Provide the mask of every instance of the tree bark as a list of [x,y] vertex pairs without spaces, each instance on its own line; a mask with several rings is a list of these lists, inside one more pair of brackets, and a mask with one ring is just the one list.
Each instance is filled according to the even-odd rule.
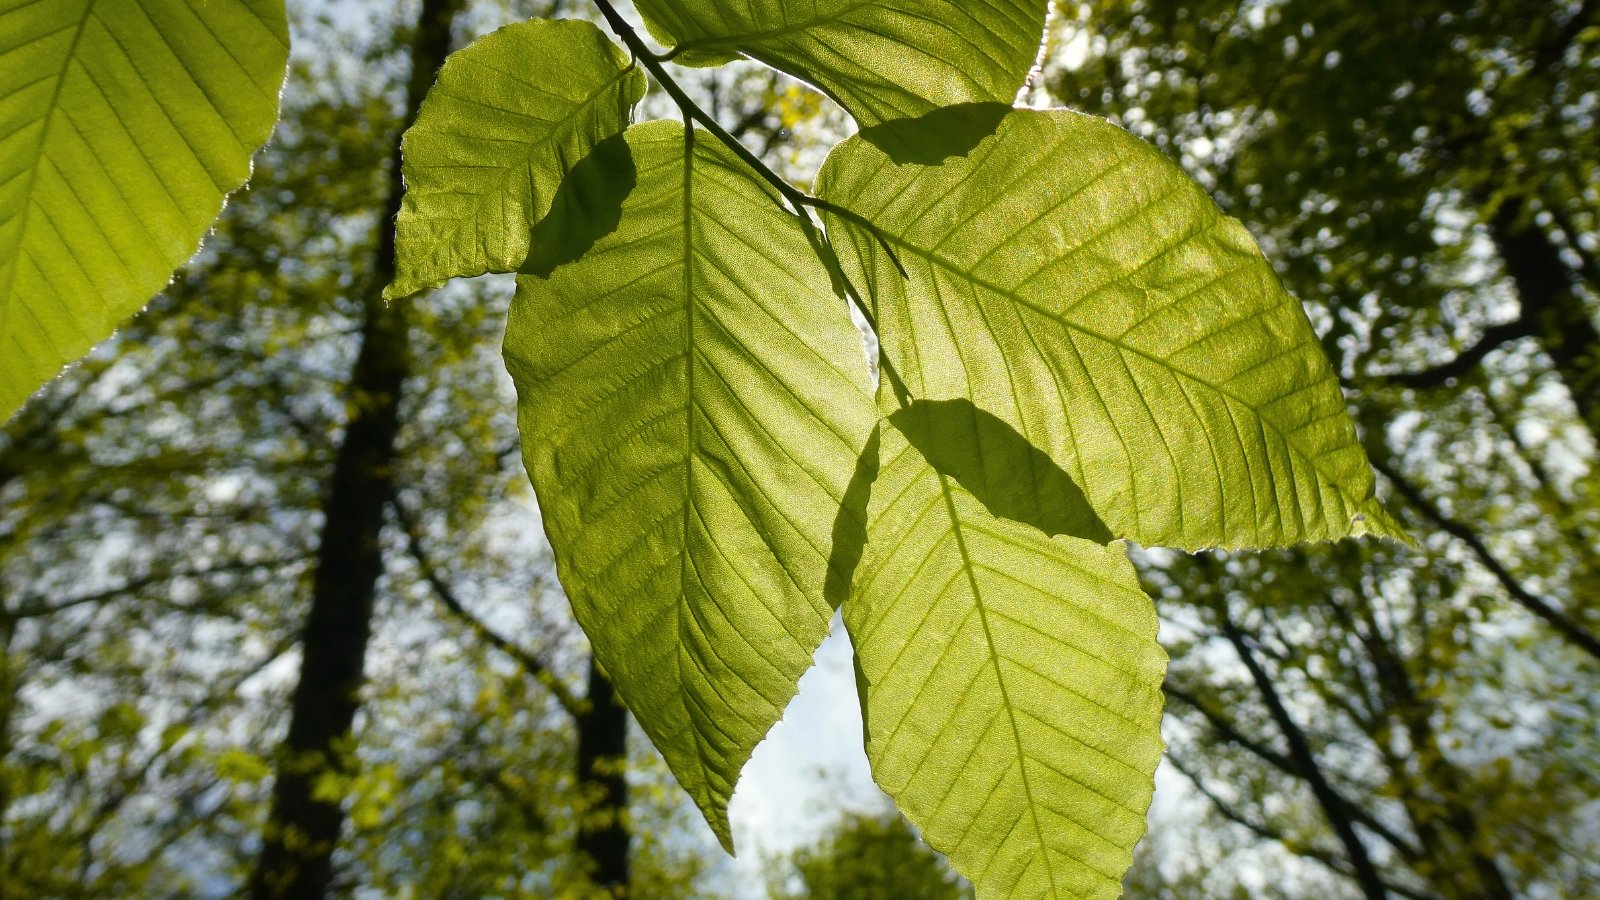
[[1568,389],[1580,416],[1595,437],[1600,441],[1600,334],[1582,297],[1578,293],[1575,274],[1561,257],[1559,249],[1533,218],[1522,198],[1512,198],[1502,202],[1489,221],[1489,233],[1518,292],[1522,310],[1520,318],[1528,324]]
[[616,696],[613,684],[590,656],[586,706],[576,720],[578,744],[577,772],[581,801],[578,835],[578,850],[592,863],[591,877],[595,883],[620,898],[627,895],[630,877],[629,855],[631,831],[628,815],[628,789],[626,778],[627,711]]
[[[375,256],[363,295],[364,313],[360,350],[349,381],[348,424],[337,454],[326,498],[310,607],[303,635],[300,679],[293,695],[289,731],[279,753],[271,809],[249,891],[254,899],[326,897],[333,878],[332,856],[344,824],[343,795],[356,771],[352,724],[359,705],[377,583],[384,567],[380,540],[385,508],[391,493],[401,394],[411,363],[406,306],[385,303],[380,293],[395,274],[394,218],[404,193],[397,138]],[[423,0],[411,49],[411,74],[404,125],[409,125],[449,48],[451,26],[463,0]]]

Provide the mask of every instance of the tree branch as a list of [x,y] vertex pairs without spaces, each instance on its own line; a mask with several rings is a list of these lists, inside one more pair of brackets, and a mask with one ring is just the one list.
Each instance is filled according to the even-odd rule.
[[1250,674],[1269,713],[1288,744],[1290,757],[1300,769],[1335,833],[1344,847],[1355,872],[1356,879],[1368,900],[1384,900],[1387,896],[1386,887],[1354,828],[1354,824],[1345,805],[1325,779],[1304,733],[1295,722],[1280,698],[1270,678],[1258,662],[1243,635],[1224,609],[1220,609],[1223,633]]
[[1371,461],[1374,469],[1390,481],[1395,490],[1440,530],[1463,542],[1516,602],[1545,622],[1573,644],[1600,660],[1600,640],[1581,624],[1557,608],[1550,602],[1532,593],[1519,582],[1471,528],[1446,516],[1410,481],[1379,455],[1374,454]]
[[[1289,758],[1243,733],[1231,722],[1190,693],[1167,682],[1162,686],[1166,695],[1195,710],[1201,715],[1224,742],[1240,747],[1290,777],[1305,780],[1306,774]],[[1372,816],[1334,791],[1339,804],[1354,820],[1380,837],[1408,859],[1417,859],[1422,854],[1416,847]]]
[[1420,371],[1377,376],[1380,380],[1397,386],[1414,389],[1435,389],[1467,374],[1477,367],[1487,355],[1513,341],[1532,336],[1535,332],[1534,323],[1520,316],[1515,320],[1486,328],[1477,342],[1449,361]]
[[201,568],[189,568],[159,573],[153,573],[128,580],[118,586],[89,594],[53,602],[43,597],[31,598],[22,602],[14,609],[0,613],[5,618],[17,620],[47,616],[79,606],[106,602],[160,583],[187,578],[201,578],[229,572],[247,572],[265,569],[276,569],[306,562],[313,555],[306,553],[280,559],[254,562],[237,562]]
[[576,719],[582,716],[588,704],[574,695],[570,688],[541,660],[529,651],[493,630],[464,605],[434,563],[423,545],[419,526],[403,502],[396,496],[391,498],[390,504],[405,536],[407,549],[423,578],[439,601],[481,640],[497,649],[519,664],[529,676],[546,688],[565,711]]
[[[1195,788],[1223,818],[1240,826],[1260,838],[1278,844],[1294,855],[1315,861],[1341,876],[1354,879],[1357,874],[1335,854],[1301,842],[1266,823],[1253,820],[1212,791],[1198,774],[1185,765],[1176,755],[1170,754],[1166,758],[1171,765],[1188,779]],[[1386,883],[1387,889],[1398,895],[1416,900],[1435,900],[1431,896],[1403,886]]]

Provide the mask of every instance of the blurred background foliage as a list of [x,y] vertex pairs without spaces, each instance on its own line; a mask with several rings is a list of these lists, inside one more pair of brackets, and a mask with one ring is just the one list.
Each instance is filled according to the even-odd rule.
[[[315,576],[334,551],[372,545],[370,634],[332,646],[366,673],[346,734],[334,727],[305,786],[311,811],[335,811],[327,891],[369,897],[688,897],[760,895],[764,887],[730,879],[712,840],[609,694],[564,606],[518,455],[513,399],[497,353],[509,282],[479,279],[391,309],[373,301],[393,267],[384,250],[395,140],[415,101],[412,70],[441,24],[451,47],[526,15],[590,15],[578,2],[307,3],[291,3],[297,51],[278,131],[201,252],[146,313],[40,394],[0,437],[0,898],[270,895],[263,846],[306,854],[293,803],[273,799],[290,722],[322,711],[298,693],[306,618],[327,593]],[[1058,3],[1045,62],[1023,99],[1106,115],[1175,157],[1257,235],[1311,315],[1344,381],[1389,504],[1417,535],[1419,548],[1355,542],[1262,554],[1141,554],[1172,657],[1164,761],[1151,828],[1127,883],[1129,897],[1583,897],[1600,895],[1600,340],[1594,321],[1600,302],[1600,18],[1595,1],[1465,0],[1377,4],[1346,0],[1107,0]],[[820,843],[768,858],[765,892],[774,898],[962,897],[969,891],[894,813],[861,812],[856,798],[818,798],[842,811]],[[684,76],[708,110],[788,178],[805,185],[846,122],[815,92],[750,64]],[[396,424],[364,502],[377,525],[360,533],[333,528],[335,487],[386,401]],[[401,390],[373,388],[374,348],[388,347]],[[645,114],[672,115],[655,95]]]

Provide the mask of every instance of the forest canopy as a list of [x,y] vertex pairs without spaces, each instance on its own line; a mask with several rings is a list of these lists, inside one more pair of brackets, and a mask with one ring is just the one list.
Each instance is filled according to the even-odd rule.
[[[899,0],[882,4],[425,0],[0,3],[0,447],[0,898],[130,896],[925,897],[1575,897],[1600,892],[1600,482],[1600,151],[1600,26],[1594,3],[1106,2]],[[762,756],[844,767],[769,785]],[[793,724],[839,711],[851,729],[802,735]]]

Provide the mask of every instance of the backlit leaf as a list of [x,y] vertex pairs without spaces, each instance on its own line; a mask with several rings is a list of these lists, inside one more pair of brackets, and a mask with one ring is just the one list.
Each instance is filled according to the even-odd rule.
[[33,391],[110,334],[119,322],[141,308],[193,252],[219,211],[226,194],[245,182],[252,154],[272,132],[287,58],[288,36],[282,0],[211,0],[201,3],[161,0],[0,0],[0,421],[10,417]]
[[636,0],[636,5],[656,39],[673,48],[676,60],[688,64],[719,64],[742,54],[809,82],[840,102],[863,125],[916,116],[946,105],[988,101],[1011,103],[1039,52],[1048,0],[871,0],[757,0],[731,3],[720,0]]
[[545,214],[565,174],[594,144],[628,127],[632,108],[644,95],[647,79],[622,50],[588,21],[536,19],[504,27],[449,57],[403,141],[403,169],[407,190],[396,225],[398,275],[385,294],[393,299],[442,284],[450,278],[515,271],[528,256],[530,227]]
[[726,806],[743,763],[780,715],[827,630],[831,610],[823,598],[836,511],[873,418],[859,338],[798,224],[725,148],[700,134],[686,150],[685,130],[677,123],[651,122],[608,141],[568,177],[550,215],[550,234],[580,235],[565,243],[552,240],[527,269],[549,274],[521,276],[506,337],[506,359],[518,390],[524,457],[537,491],[562,582],[597,655],[639,721],[719,836],[731,848]]
[[1303,309],[1284,289],[1243,225],[1221,214],[1202,189],[1149,145],[1103,120],[1071,112],[968,108],[869,130],[836,148],[819,178],[819,196],[848,211],[825,215],[845,266],[871,296],[885,352],[914,398],[927,401],[963,399],[1009,424],[1073,478],[1113,534],[1148,544],[1189,548],[1281,545],[1363,534],[1400,535],[1399,529],[1373,498],[1373,478],[1336,380]]
[[893,424],[893,416],[880,429],[878,473],[866,509],[866,545],[843,616],[856,650],[868,755],[876,778],[932,846],[944,852],[985,898],[1115,898],[1144,826],[1162,746],[1159,730],[1166,656],[1156,642],[1157,616],[1120,544],[1104,545],[1072,535],[1050,536],[1028,525],[997,517],[954,479],[937,471]]

